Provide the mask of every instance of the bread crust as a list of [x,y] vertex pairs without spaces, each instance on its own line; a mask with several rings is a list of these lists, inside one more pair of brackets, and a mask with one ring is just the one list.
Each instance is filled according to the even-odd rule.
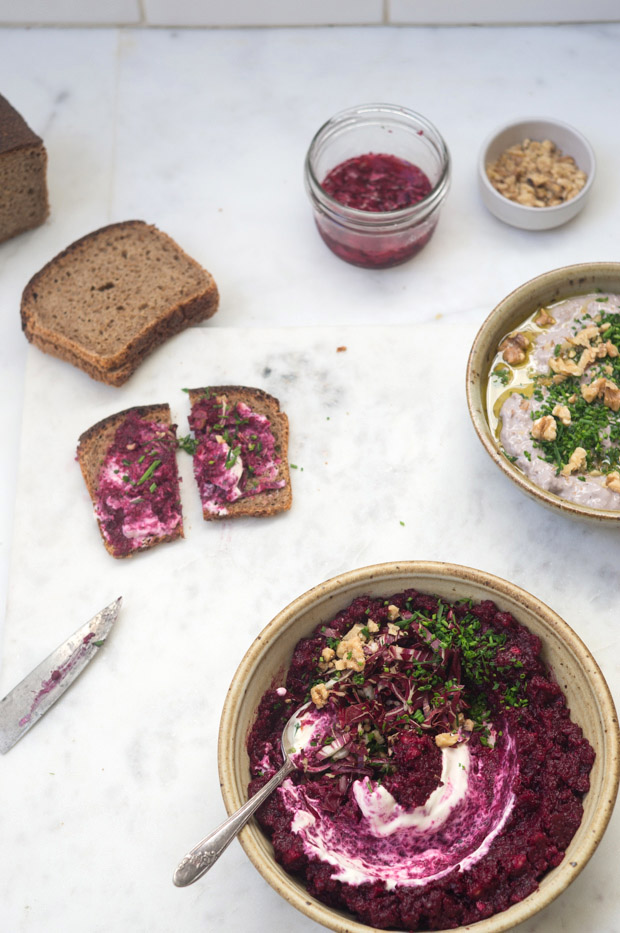
[[[146,356],[168,339],[185,329],[213,315],[218,310],[219,294],[213,277],[182,250],[175,241],[157,228],[140,220],[131,220],[103,227],[90,233],[71,244],[34,275],[24,289],[20,308],[22,328],[27,339],[44,351],[70,362],[100,381],[113,385],[121,385]],[[185,263],[198,280],[191,293],[182,297],[142,325],[137,324],[135,332],[129,333],[118,351],[110,353],[93,351],[63,331],[61,326],[50,328],[39,319],[37,311],[48,295],[55,297],[54,280],[63,269],[79,266],[82,256],[92,249],[96,251],[106,239],[125,236],[137,233],[141,238],[154,237],[159,245],[164,245],[174,255],[173,264]],[[70,317],[71,309],[66,313]]]
[[[97,503],[99,486],[98,481],[99,473],[108,451],[113,443],[116,430],[130,413],[135,413],[141,420],[162,422],[170,426],[171,422],[170,406],[166,403],[131,407],[106,417],[93,425],[82,433],[78,440],[77,457],[84,480],[94,508]],[[148,539],[140,548],[126,554],[117,553],[106,539],[98,517],[97,524],[106,550],[114,557],[119,559],[126,558],[161,543],[174,540],[185,535],[182,523],[172,534]]]
[[271,490],[265,490],[255,495],[244,497],[226,505],[227,514],[221,515],[214,514],[203,508],[204,521],[219,520],[238,517],[267,517],[290,509],[292,504],[292,491],[288,459],[289,425],[288,417],[280,408],[279,400],[261,389],[242,386],[209,386],[187,390],[192,408],[205,394],[206,390],[215,395],[225,395],[233,405],[239,402],[245,403],[254,411],[265,416],[269,419],[276,444],[279,448],[280,461],[278,468],[277,478],[286,481],[283,488]]
[[26,231],[40,226],[46,219],[49,213],[49,205],[46,176],[47,154],[43,141],[27,124],[21,114],[0,94],[0,184],[2,188],[0,195],[0,244]]
[[43,147],[42,139],[31,129],[21,115],[9,102],[6,98],[0,95],[0,155],[18,149],[30,147]]

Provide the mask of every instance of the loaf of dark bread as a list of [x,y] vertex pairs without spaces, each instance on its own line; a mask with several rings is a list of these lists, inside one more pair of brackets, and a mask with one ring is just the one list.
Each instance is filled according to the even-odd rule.
[[[281,411],[278,399],[259,389],[240,386],[213,386],[188,390],[192,408],[189,421],[195,438],[194,472],[200,493],[204,520],[211,520],[247,516],[259,517],[273,515],[291,508],[292,496],[288,458],[289,423],[286,414]],[[212,470],[219,471],[224,486],[218,486]]]
[[77,457],[92,502],[104,545],[112,556],[121,558],[183,536],[183,527],[179,483],[176,460],[176,426],[171,424],[170,407],[166,404],[130,408],[107,417],[81,434],[78,444]]
[[172,239],[153,226],[134,220],[107,226],[78,240],[54,258],[30,280],[23,293],[21,305],[22,327],[27,338],[43,351],[72,363],[96,380],[118,386],[125,382],[146,356],[170,337],[214,314],[218,306],[218,291],[212,276],[182,251]]
[[46,177],[47,155],[41,138],[31,130],[18,112],[0,94],[0,242],[42,224],[48,215],[49,209]]

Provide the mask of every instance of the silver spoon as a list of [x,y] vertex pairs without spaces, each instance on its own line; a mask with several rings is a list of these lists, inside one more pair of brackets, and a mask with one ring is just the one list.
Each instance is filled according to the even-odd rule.
[[309,766],[298,759],[300,754],[317,734],[325,736],[333,725],[332,716],[327,712],[314,711],[309,723],[301,721],[312,703],[306,703],[289,719],[282,732],[281,745],[284,763],[277,773],[251,798],[217,828],[202,839],[180,862],[173,875],[173,881],[176,886],[182,887],[192,884],[208,871],[257,810],[288,775],[302,766],[307,770],[320,771],[329,766],[329,759],[342,748],[338,743],[329,747],[321,747],[317,755],[317,764]]

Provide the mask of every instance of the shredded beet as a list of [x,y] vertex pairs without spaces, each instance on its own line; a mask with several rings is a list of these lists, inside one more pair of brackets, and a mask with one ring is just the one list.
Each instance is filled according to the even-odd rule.
[[[291,714],[309,700],[332,717],[332,732],[321,731],[308,771],[295,772],[259,811],[259,821],[272,839],[276,858],[286,869],[304,878],[309,892],[329,905],[350,911],[362,921],[378,928],[441,929],[475,922],[509,907],[536,889],[539,879],[560,861],[581,820],[594,753],[579,727],[571,721],[564,695],[540,657],[541,641],[490,601],[448,603],[409,589],[385,601],[363,596],[296,645],[284,691],[269,690],[263,697],[248,742],[252,774],[251,793],[264,783],[281,763],[280,734]],[[445,759],[459,753],[468,776],[447,817],[429,818],[432,797],[442,796]],[[390,798],[397,818],[413,813],[413,820],[385,833],[381,828],[388,819],[382,809]],[[428,873],[418,874],[417,864],[428,866]],[[374,805],[378,817],[367,816]]]
[[412,163],[392,155],[370,153],[348,159],[331,170],[322,183],[322,188],[342,205],[364,211],[375,212],[389,212],[401,209],[417,203],[429,194],[432,189],[431,182],[423,171]]

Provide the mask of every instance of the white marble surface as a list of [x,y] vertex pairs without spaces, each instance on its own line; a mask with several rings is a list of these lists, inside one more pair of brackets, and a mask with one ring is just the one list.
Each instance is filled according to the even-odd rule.
[[[492,467],[468,423],[463,389],[466,354],[482,319],[509,290],[538,273],[574,261],[617,259],[619,127],[607,110],[617,88],[619,25],[521,29],[329,29],[256,32],[0,31],[0,88],[45,138],[50,158],[51,219],[41,228],[0,246],[0,427],[5,438],[1,463],[0,552],[3,584],[12,550],[0,692],[7,689],[82,621],[120,592],[126,601],[114,635],[95,663],[49,715],[0,764],[3,799],[0,898],[0,929],[9,931],[216,930],[316,930],[271,892],[236,845],[207,879],[185,892],[174,889],[169,879],[177,858],[223,815],[215,764],[217,725],[226,686],[249,641],[280,607],[310,586],[342,570],[382,560],[425,558],[459,562],[497,573],[531,590],[564,616],[593,650],[618,698],[620,682],[615,604],[620,580],[617,535],[542,512]],[[182,419],[184,383],[221,381],[257,384],[279,396],[291,419],[295,501],[291,513],[266,521],[204,526],[186,481],[188,539],[125,563],[113,562],[97,539],[73,451],[78,433],[101,416],[132,404],[169,399]],[[107,388],[27,346],[19,330],[19,297],[28,277],[72,239],[105,223],[132,216],[155,222],[214,273],[222,293],[221,309],[206,327],[162,347],[123,389]],[[309,139],[322,120],[342,107],[373,98],[403,103],[429,116],[446,136],[454,161],[453,185],[436,235],[424,252],[400,269],[371,273],[345,265],[328,252],[313,228],[300,174]],[[598,156],[599,174],[584,214],[560,230],[535,235],[507,227],[486,213],[477,196],[474,165],[482,138],[510,116],[547,113],[575,124],[588,136]],[[590,866],[560,900],[522,929],[538,933],[617,930],[617,853],[620,831],[618,813]]]

